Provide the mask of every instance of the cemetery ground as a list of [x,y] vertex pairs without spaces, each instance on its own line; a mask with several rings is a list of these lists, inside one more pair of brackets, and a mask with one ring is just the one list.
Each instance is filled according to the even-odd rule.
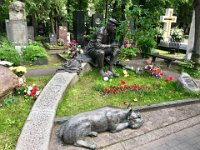
[[[174,81],[165,82],[166,78],[158,79],[154,77],[148,73],[136,74],[132,71],[127,71],[130,77],[124,77],[124,73],[122,68],[117,68],[117,70],[120,74],[120,78],[114,78],[107,82],[103,81],[99,74],[98,76],[96,69],[90,72],[80,76],[79,82],[73,87],[68,90],[65,94],[63,99],[58,108],[57,113],[58,116],[67,116],[79,113],[85,111],[90,110],[101,107],[111,105],[111,106],[126,107],[128,103],[133,105],[133,107],[137,106],[146,105],[168,101],[183,99],[191,97],[199,97],[199,94],[188,93],[181,89],[177,88]],[[26,99],[22,97],[18,97],[12,104],[9,104],[0,108],[1,114],[3,120],[0,129],[1,133],[0,134],[1,136],[0,149],[14,149],[16,142],[27,116],[34,102],[34,101]],[[131,85],[136,84],[136,88],[140,87],[141,85],[145,87],[135,91],[128,90],[124,92],[113,94],[115,93],[103,93],[101,89],[111,86],[111,85],[118,86],[124,85],[124,83],[131,86]],[[45,68],[53,68],[58,66],[63,63],[53,56],[53,58],[50,54],[49,61],[49,65],[35,66],[27,67],[28,69],[35,70]],[[52,76],[47,76],[45,77],[27,78],[27,84],[31,84],[34,83],[43,87],[49,81]],[[169,72],[173,73],[179,66],[173,65]],[[136,62],[140,63],[136,60],[134,61],[130,61],[125,63],[134,65]],[[144,60],[140,61],[141,66],[144,66],[143,62]],[[165,66],[162,62],[158,65]]]

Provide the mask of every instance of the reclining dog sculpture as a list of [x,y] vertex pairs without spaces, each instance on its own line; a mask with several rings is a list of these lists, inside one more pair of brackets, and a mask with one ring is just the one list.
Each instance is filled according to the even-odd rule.
[[132,108],[130,106],[126,109],[117,108],[111,107],[105,107],[90,111],[81,113],[74,116],[70,117],[69,118],[66,122],[61,128],[59,133],[59,137],[63,140],[64,143],[68,144],[72,144],[76,146],[79,146],[91,149],[96,149],[97,146],[93,143],[84,140],[84,137],[89,136],[97,136],[98,133],[106,131],[115,132],[122,130],[126,128],[130,128],[135,129],[140,127],[143,123],[143,121],[139,113],[135,113]]

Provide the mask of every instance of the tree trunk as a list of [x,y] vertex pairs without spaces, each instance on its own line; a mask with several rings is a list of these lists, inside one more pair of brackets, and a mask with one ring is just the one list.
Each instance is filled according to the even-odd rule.
[[194,51],[192,57],[192,61],[196,62],[195,63],[195,67],[196,69],[200,69],[200,16],[199,18],[200,14],[200,0],[194,0],[194,4],[195,16],[195,34],[194,47]]
[[32,16],[32,23],[34,30],[34,36],[37,36],[38,34],[37,29],[38,31],[38,26],[37,21],[35,15],[35,13],[33,13]]

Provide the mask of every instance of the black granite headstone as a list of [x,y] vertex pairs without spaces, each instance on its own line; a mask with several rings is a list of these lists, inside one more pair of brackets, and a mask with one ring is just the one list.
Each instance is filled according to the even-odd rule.
[[95,27],[99,27],[102,23],[103,25],[103,14],[100,13],[96,13],[92,15],[92,26]]
[[53,33],[50,33],[49,36],[49,42],[52,44],[56,44],[57,42],[57,35]]
[[84,44],[84,40],[83,36],[85,31],[85,22],[84,15],[84,11],[74,11],[73,16],[73,25],[74,37],[78,44],[80,44],[82,47]]

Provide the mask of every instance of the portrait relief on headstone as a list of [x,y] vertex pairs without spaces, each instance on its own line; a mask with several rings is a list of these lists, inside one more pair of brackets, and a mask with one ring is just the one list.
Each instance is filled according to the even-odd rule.
[[19,1],[14,1],[16,2],[12,2],[9,7],[9,19],[12,20],[26,20],[25,9],[25,4]]

